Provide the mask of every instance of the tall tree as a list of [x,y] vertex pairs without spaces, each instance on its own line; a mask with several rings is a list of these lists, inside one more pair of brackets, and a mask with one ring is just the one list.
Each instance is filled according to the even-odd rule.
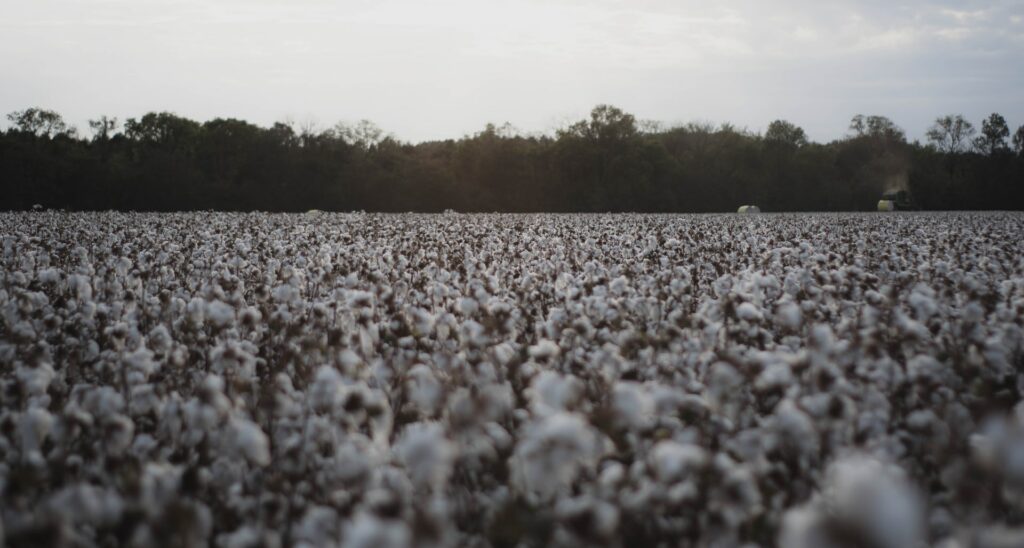
[[1024,125],[1021,125],[1014,134],[1013,139],[1013,144],[1015,150],[1019,156],[1024,157]]
[[602,104],[592,109],[589,120],[582,120],[570,126],[563,133],[600,141],[614,141],[631,138],[638,134],[638,129],[635,117],[614,106]]
[[867,116],[860,114],[856,114],[851,120],[849,128],[853,132],[855,137],[871,137],[894,141],[905,141],[905,132],[890,119],[884,116],[876,115],[871,115]]
[[203,123],[196,145],[197,162],[213,181],[226,183],[235,182],[253,153],[261,131],[259,127],[238,119],[223,119],[219,118]]
[[960,114],[948,115],[938,118],[931,128],[926,132],[927,139],[941,151],[945,153],[950,154],[961,151],[970,141],[975,132],[974,126]]
[[76,132],[74,128],[66,124],[61,115],[54,111],[34,107],[9,113],[7,117],[17,131],[34,135],[38,137],[52,138],[61,135],[74,136]]
[[807,145],[807,140],[806,135],[803,129],[785,120],[775,120],[769,124],[764,137],[765,141],[770,143],[786,145],[794,148],[798,148]]
[[1009,147],[1007,142],[1009,135],[1009,128],[1004,117],[997,113],[992,113],[988,118],[982,121],[982,125],[981,134],[974,140],[975,148],[982,153],[990,155],[1008,151]]
[[129,118],[125,123],[125,133],[128,138],[139,143],[156,147],[173,152],[189,152],[194,150],[201,127],[198,122],[167,112],[151,113],[144,114],[141,119]]
[[88,122],[93,134],[93,141],[107,141],[112,137],[118,126],[118,122],[117,118],[111,118],[104,115],[99,117],[101,118],[90,120]]
[[630,210],[631,201],[639,197],[637,190],[646,186],[649,182],[646,176],[640,134],[635,117],[614,106],[602,104],[592,109],[589,120],[581,120],[558,132],[560,164],[568,184],[563,189],[567,196],[576,195],[584,210],[596,211],[613,209]]
[[354,124],[339,123],[335,125],[334,130],[336,134],[348,144],[367,150],[381,142],[384,138],[389,137],[383,130],[371,121],[364,119]]

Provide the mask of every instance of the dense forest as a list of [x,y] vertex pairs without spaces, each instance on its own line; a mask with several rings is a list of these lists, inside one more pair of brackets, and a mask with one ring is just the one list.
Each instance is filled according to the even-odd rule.
[[69,126],[57,112],[34,108],[10,113],[8,129],[0,133],[0,209],[139,210],[164,211],[201,209],[287,211],[323,210],[346,211],[587,211],[700,212],[733,211],[741,204],[758,204],[764,211],[871,210],[885,191],[909,190],[920,209],[1024,209],[1024,125],[1012,133],[1003,117],[994,113],[977,127],[957,114],[939,118],[927,133],[927,143],[908,142],[903,130],[883,116],[854,116],[847,136],[826,144],[810,142],[801,128],[779,119],[761,135],[727,125],[693,124],[668,128],[639,120],[615,107],[600,104],[584,119],[549,135],[524,135],[510,126],[488,126],[470,137],[413,144],[398,141],[367,121],[320,130],[281,123],[266,128],[236,119],[216,119],[201,123],[166,112],[152,113],[123,122],[105,117],[90,121],[88,136]]

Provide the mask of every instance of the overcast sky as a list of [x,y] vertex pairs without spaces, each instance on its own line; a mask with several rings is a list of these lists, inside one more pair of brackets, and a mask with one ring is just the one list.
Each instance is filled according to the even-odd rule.
[[994,110],[1003,114],[1014,128],[1024,123],[1024,0],[935,2],[901,0],[749,2],[565,0],[512,1],[328,0],[28,0],[5,2],[0,13],[0,110],[6,112],[35,105],[56,110],[84,130],[88,118],[103,114],[124,118],[165,109],[191,118],[238,117],[264,125],[280,120],[327,125],[366,118],[402,139],[414,141],[461,136],[479,131],[487,122],[508,122],[525,131],[548,131],[582,117],[597,103],[612,103],[641,118],[673,123],[695,120],[727,122],[759,132],[777,117],[802,125],[814,140],[827,141],[844,134],[852,114],[885,114],[918,138],[938,114],[962,113],[976,123]]

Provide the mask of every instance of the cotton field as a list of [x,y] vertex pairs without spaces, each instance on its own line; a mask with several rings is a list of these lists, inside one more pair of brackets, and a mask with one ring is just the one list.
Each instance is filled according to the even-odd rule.
[[1024,540],[1024,213],[669,216],[611,215],[124,214],[1,213],[0,324],[0,520],[8,546],[563,546],[1014,547]]

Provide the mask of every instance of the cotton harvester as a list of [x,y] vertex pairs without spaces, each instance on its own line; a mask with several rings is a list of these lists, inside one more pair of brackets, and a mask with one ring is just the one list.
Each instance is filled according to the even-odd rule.
[[900,211],[908,211],[917,209],[914,204],[907,190],[900,190],[895,192],[887,192],[882,196],[877,205],[877,210],[881,212]]

